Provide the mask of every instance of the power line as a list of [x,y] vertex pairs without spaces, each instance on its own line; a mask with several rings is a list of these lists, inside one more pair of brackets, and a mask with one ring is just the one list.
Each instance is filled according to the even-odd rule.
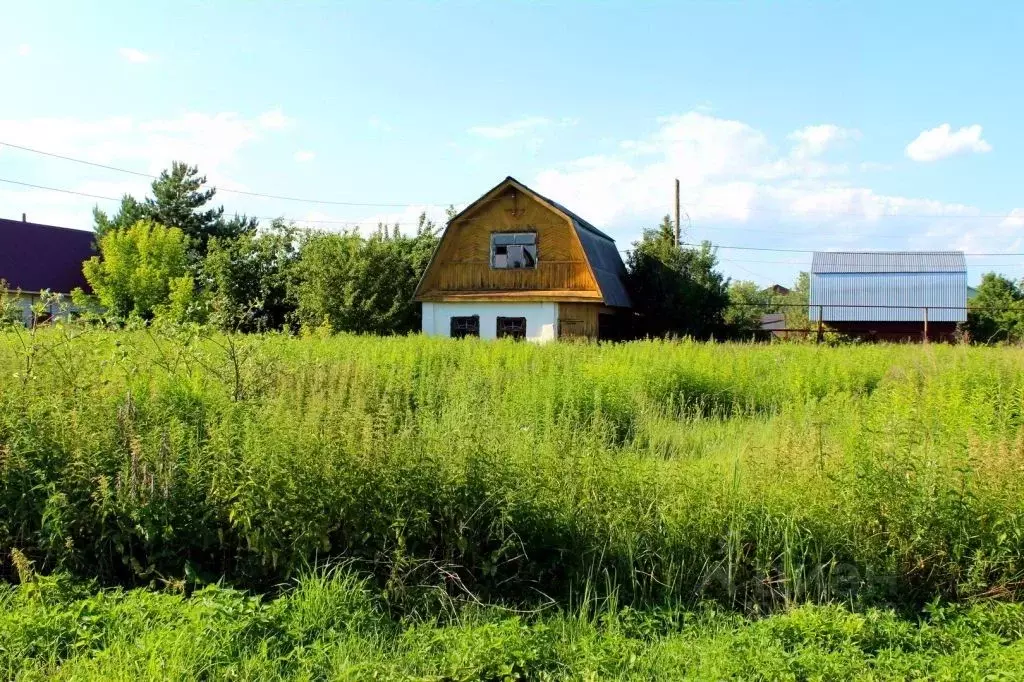
[[147,178],[156,179],[154,175],[137,171],[111,166],[45,151],[31,148],[20,145],[0,141],[0,146],[5,146],[37,154],[100,168],[125,173]]
[[722,258],[722,262],[728,263],[745,272],[749,274],[762,280],[768,281],[772,281],[774,279],[772,278],[757,272],[755,272],[741,265],[739,265],[737,261]]
[[[122,200],[118,198],[72,190],[41,185],[8,179],[0,178],[0,182],[32,188],[80,196],[95,199],[117,202]],[[278,218],[295,222],[337,224],[351,227],[370,226],[376,226],[380,223],[323,219],[292,218],[283,216],[249,216],[262,220],[274,220]]]
[[[357,202],[304,198],[217,187],[218,191],[223,192],[286,201],[317,204],[362,207],[378,207],[405,208],[423,206],[444,206],[450,204],[406,203],[385,203]],[[0,146],[6,146],[28,152],[90,166],[157,180],[158,176],[133,170],[98,163],[6,142],[0,141]]]
[[[109,201],[121,201],[118,198],[66,189],[47,186],[15,180],[0,178],[0,182],[32,188]],[[813,254],[817,250],[809,249],[777,248],[725,245],[708,242],[710,246],[719,249],[753,251],[761,252]],[[363,226],[375,226],[379,224],[366,222],[292,218],[281,216],[250,216],[262,220],[273,220],[279,218],[296,222],[339,224],[356,227]],[[993,257],[1017,257],[1024,256],[1024,252],[1010,252],[1006,253],[990,252],[967,253],[963,255],[970,257],[984,256]],[[699,247],[703,244],[680,242],[681,246]],[[349,204],[367,206],[372,205],[381,207],[381,204]],[[628,254],[631,250],[625,249],[618,252]],[[412,204],[403,204],[402,206],[419,206]],[[424,204],[422,205],[439,206],[436,204]]]
[[[428,203],[381,203],[345,201],[305,198],[217,187],[218,191],[249,196],[304,203],[365,207],[380,207],[403,208],[422,206],[447,206],[453,203],[432,204]],[[157,176],[139,171],[99,163],[16,144],[0,141],[0,146],[6,146],[27,152],[71,162],[157,180]],[[890,212],[881,212],[872,217],[920,218],[945,219],[971,219],[975,218],[992,219],[1003,219],[1016,216],[1016,214],[967,214],[929,213],[921,214]],[[847,215],[864,218],[870,218],[864,212],[842,211],[824,211],[822,215]],[[753,207],[748,207],[743,210],[755,212],[789,214],[790,210]],[[697,202],[684,202],[693,207],[704,207],[734,209],[731,205]]]
[[[778,248],[760,247],[737,246],[718,244],[708,242],[711,247],[720,249],[788,253],[808,253],[812,254],[822,250],[806,249]],[[1015,257],[1024,256],[1024,253],[1018,252],[1012,253],[982,252],[969,253],[963,252],[963,255],[972,257],[981,256],[998,256]],[[687,243],[683,242],[683,246],[699,247],[703,244]]]
[[[732,226],[716,225],[702,225],[701,230],[717,230],[747,232],[756,234],[775,235],[783,235],[805,237],[813,230],[815,226],[810,227],[806,230],[802,231],[787,231],[777,230],[773,228],[768,229],[764,228],[748,228]],[[908,234],[883,234],[871,232],[872,233],[862,234],[853,233],[847,236],[856,237],[865,237],[889,239],[908,239]]]
[[[991,219],[1003,219],[1017,217],[1017,214],[1009,213],[1005,214],[961,213],[916,213],[882,212],[871,215],[865,212],[828,210],[816,212],[821,215],[847,215],[864,219],[885,218],[946,219],[972,219],[976,218]],[[759,213],[792,214],[793,210],[782,208],[744,207],[744,211]],[[691,206],[699,208],[704,207],[727,209],[736,209],[735,205],[689,202],[685,202]]]
[[[737,259],[729,259],[721,258],[722,262],[737,263],[750,263],[780,265],[802,265],[806,266],[808,262],[805,260],[759,260]],[[981,267],[994,267],[1017,268],[1024,267],[1024,264],[996,263],[973,263],[968,266],[978,268]]]
[[114,201],[119,201],[119,199],[71,190],[45,186],[19,181],[0,178],[0,182],[33,188],[81,196],[90,198]]

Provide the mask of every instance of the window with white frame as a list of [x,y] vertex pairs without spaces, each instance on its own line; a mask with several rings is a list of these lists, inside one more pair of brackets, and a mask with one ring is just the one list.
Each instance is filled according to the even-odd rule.
[[496,269],[531,269],[537,267],[537,236],[535,232],[519,232],[517,233],[492,233],[491,238],[491,266]]

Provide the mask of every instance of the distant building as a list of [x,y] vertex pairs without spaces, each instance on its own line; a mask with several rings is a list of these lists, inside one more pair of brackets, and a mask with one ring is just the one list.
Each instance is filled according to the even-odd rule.
[[764,290],[767,292],[769,292],[775,295],[784,296],[789,294],[791,290],[789,288],[779,284],[774,284]]
[[929,340],[949,340],[953,338],[957,324],[967,320],[967,275],[965,258],[963,252],[814,252],[810,276],[809,318],[813,327],[821,317],[827,328],[849,335],[869,339],[900,341],[921,341],[926,328]]
[[[83,273],[83,262],[94,255],[95,234],[91,231],[45,225],[18,220],[0,219],[0,280],[9,295],[15,295],[25,323],[30,324],[32,320],[32,307],[42,299],[44,292],[68,294],[75,288],[89,289]],[[51,306],[46,314],[51,316],[64,312],[57,306]]]
[[787,327],[787,323],[784,312],[776,312],[774,313],[767,313],[762,316],[760,320],[760,329],[765,336],[769,335],[779,338],[788,338],[790,334]]

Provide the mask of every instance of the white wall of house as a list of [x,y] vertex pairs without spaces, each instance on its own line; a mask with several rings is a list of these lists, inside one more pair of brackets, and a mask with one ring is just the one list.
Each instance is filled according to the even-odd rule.
[[32,326],[36,314],[35,307],[42,303],[42,309],[43,319],[60,319],[67,320],[86,311],[86,309],[72,304],[69,295],[61,295],[58,301],[36,292],[15,292],[4,292],[5,304],[11,306],[11,311],[4,311],[20,317],[22,324],[27,327]]
[[423,302],[422,307],[422,330],[425,335],[450,337],[450,321],[452,317],[477,315],[480,319],[480,337],[484,339],[496,339],[497,317],[526,317],[526,339],[535,342],[545,342],[556,339],[557,334],[558,304],[554,302],[506,303],[476,302],[440,303]]

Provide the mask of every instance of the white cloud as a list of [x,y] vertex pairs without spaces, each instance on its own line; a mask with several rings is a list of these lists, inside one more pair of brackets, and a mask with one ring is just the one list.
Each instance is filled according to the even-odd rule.
[[[708,238],[717,243],[797,248],[932,248],[952,246],[958,235],[969,233],[979,240],[1000,238],[996,220],[982,218],[977,207],[934,199],[889,195],[852,182],[848,172],[857,162],[840,158],[837,163],[825,163],[819,157],[843,141],[856,139],[860,133],[828,124],[799,129],[777,145],[762,131],[742,121],[719,118],[695,110],[685,114],[661,118],[652,134],[620,143],[618,152],[586,157],[541,171],[534,179],[536,188],[604,227],[625,244],[639,236],[641,226],[651,226],[672,209],[673,179],[681,181],[683,206],[692,219],[697,238]],[[728,230],[754,233],[749,242]]]
[[982,138],[982,127],[978,124],[962,127],[953,133],[950,124],[946,123],[935,128],[923,131],[917,138],[907,145],[905,152],[910,159],[921,162],[931,162],[957,154],[968,153],[983,153],[991,151],[991,145]]
[[[0,140],[15,140],[26,147],[155,175],[177,160],[197,165],[212,185],[222,189],[249,189],[231,177],[241,152],[276,132],[273,127],[267,127],[263,116],[245,117],[231,111],[211,114],[192,112],[173,118],[142,120],[124,116],[93,120],[70,118],[0,119]],[[23,211],[58,224],[83,227],[91,224],[90,209],[95,204],[110,208],[105,201],[53,192],[17,190],[10,193],[10,200],[0,197],[0,206],[7,206],[18,215]],[[98,171],[73,164],[40,166],[48,181],[39,183],[102,196],[117,198],[126,192],[140,198],[148,192],[150,179]],[[262,200],[225,195],[217,197],[233,210],[253,212],[252,204],[263,204]],[[30,162],[37,157],[19,151],[19,159]],[[273,118],[283,115],[276,111]],[[0,154],[9,154],[4,148]]]
[[824,124],[804,127],[789,134],[787,138],[795,143],[791,153],[793,157],[802,159],[819,156],[829,149],[844,141],[860,137],[859,131],[842,128],[833,124]]
[[286,128],[292,125],[294,121],[288,117],[284,115],[280,108],[267,111],[259,116],[258,121],[261,127],[270,130],[274,130]]
[[883,172],[892,170],[892,166],[889,164],[872,161],[865,161],[858,164],[858,169],[862,172]]
[[1024,228],[1024,208],[1015,208],[1010,213],[1000,224],[1001,227],[1010,228]]
[[123,47],[118,50],[119,55],[128,62],[133,63],[140,64],[149,62],[152,59],[150,55],[134,48]]
[[377,130],[383,132],[390,132],[394,129],[388,122],[376,116],[371,116],[368,120],[368,124],[371,129]]
[[483,126],[475,126],[469,129],[469,134],[489,139],[508,139],[537,129],[551,124],[551,120],[545,117],[531,116],[499,125]]
[[295,152],[294,157],[295,161],[300,162],[308,162],[314,159],[316,155],[315,152],[307,150],[302,150]]
[[31,52],[31,46],[23,43],[17,47],[17,55],[23,57],[28,56]]

